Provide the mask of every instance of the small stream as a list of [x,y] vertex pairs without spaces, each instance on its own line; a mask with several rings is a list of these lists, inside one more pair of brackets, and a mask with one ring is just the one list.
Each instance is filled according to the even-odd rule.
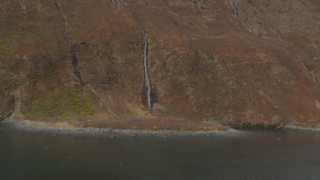
[[158,137],[97,137],[86,135],[69,135],[25,132],[11,129],[0,124],[0,179],[147,179],[229,179],[320,179],[320,132],[294,131],[287,130],[275,131],[250,131],[238,136],[188,137],[172,137],[168,138]]

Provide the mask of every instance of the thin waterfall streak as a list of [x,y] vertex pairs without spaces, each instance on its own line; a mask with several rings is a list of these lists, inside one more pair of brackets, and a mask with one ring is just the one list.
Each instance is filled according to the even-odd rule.
[[4,119],[6,121],[15,121],[19,119],[20,111],[21,101],[20,97],[20,93],[18,92],[14,92],[13,95],[13,105],[14,103],[13,111],[9,116]]
[[238,8],[235,1],[234,0],[230,0],[230,3],[233,9],[234,14],[237,18],[239,15],[239,13]]
[[235,0],[230,0],[230,3],[234,13],[234,16],[239,19],[243,27],[247,29],[250,33],[253,33],[254,31],[248,24],[248,22],[246,18],[241,17],[240,12],[239,14],[239,9],[237,5]]
[[116,6],[120,9],[121,7],[119,2],[117,1],[119,0],[112,0],[112,4]]
[[15,96],[14,99],[15,99],[14,106],[14,111],[11,117],[12,118],[16,120],[19,116],[20,113],[21,99]]
[[152,108],[151,97],[151,91],[152,91],[150,79],[148,71],[148,57],[147,59],[148,53],[148,37],[147,33],[144,32],[144,70],[145,74],[144,72],[145,78],[145,87],[147,90],[146,94],[147,98],[147,105],[149,110],[153,109]]
[[253,33],[253,29],[249,26],[247,20],[245,19],[242,20],[242,24],[249,32]]

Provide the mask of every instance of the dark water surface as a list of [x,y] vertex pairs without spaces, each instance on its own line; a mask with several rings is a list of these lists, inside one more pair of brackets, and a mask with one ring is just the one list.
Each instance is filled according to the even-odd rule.
[[290,131],[270,131],[250,132],[243,136],[236,136],[199,137],[185,138],[181,137],[173,138],[147,137],[100,137],[73,135],[57,135],[41,133],[20,132],[3,127],[0,123],[0,179],[110,179],[201,179],[320,179],[320,134],[316,132]]

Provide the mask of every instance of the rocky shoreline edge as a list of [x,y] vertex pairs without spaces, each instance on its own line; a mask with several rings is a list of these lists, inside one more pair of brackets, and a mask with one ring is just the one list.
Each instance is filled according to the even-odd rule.
[[239,130],[292,130],[309,131],[313,131],[317,132],[318,130],[320,133],[320,124],[310,124],[292,123],[277,123],[273,124],[255,123],[240,123],[228,122],[222,124],[231,128]]
[[320,127],[316,127],[302,126],[291,124],[289,124],[283,127],[285,128],[282,129],[295,130],[310,131],[320,132]]
[[[163,130],[123,129],[102,128],[84,127],[80,127],[64,126],[45,123],[39,123],[39,124],[26,121],[8,119],[0,122],[3,127],[8,128],[12,130],[22,132],[41,133],[45,133],[50,134],[54,136],[63,135],[74,135],[97,136],[101,136],[113,138],[114,137],[166,137],[206,137],[223,136],[228,137],[241,136],[248,135],[248,132],[236,129],[231,128],[227,130],[197,130],[193,131]],[[280,128],[273,128],[275,129],[268,128],[266,129],[273,130],[290,130],[307,131],[320,132],[320,128],[315,127],[301,126],[292,124],[288,124]]]
[[147,136],[154,137],[200,137],[223,136],[238,136],[246,134],[244,131],[232,129],[224,130],[207,130],[187,131],[165,130],[149,130],[127,129],[114,129],[108,128],[76,127],[71,127],[55,125],[47,124],[40,124],[30,123],[22,121],[16,120],[5,120],[0,123],[4,127],[17,131],[36,133],[46,133],[54,135],[52,136],[65,135],[80,135],[99,136],[112,137],[110,138],[117,137],[149,137]]

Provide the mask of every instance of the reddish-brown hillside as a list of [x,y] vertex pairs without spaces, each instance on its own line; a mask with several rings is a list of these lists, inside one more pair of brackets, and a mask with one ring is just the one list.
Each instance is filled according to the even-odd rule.
[[4,119],[12,114],[17,115],[16,118],[47,121],[63,121],[95,126],[116,124],[120,127],[127,123],[132,127],[135,121],[141,124],[158,122],[172,124],[177,121],[189,124],[196,121],[240,125],[276,127],[288,124],[317,127],[320,123],[320,2],[296,0],[178,0],[101,0],[77,1],[55,0],[0,0],[0,118]]

